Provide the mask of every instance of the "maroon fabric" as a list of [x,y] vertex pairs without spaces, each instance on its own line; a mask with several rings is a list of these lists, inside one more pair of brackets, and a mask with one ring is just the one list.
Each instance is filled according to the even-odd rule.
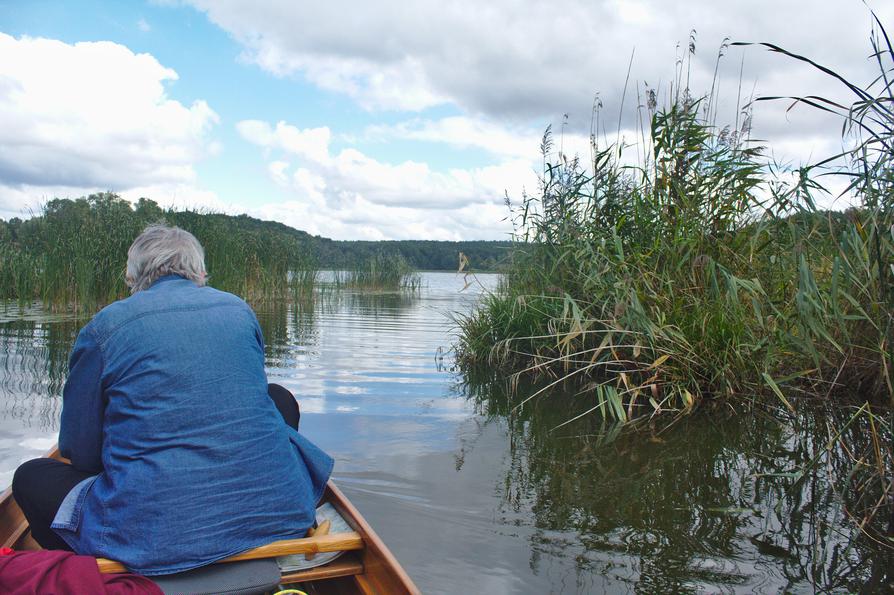
[[77,555],[71,552],[52,550],[14,552],[7,555],[0,555],[0,593],[12,595],[164,595],[159,587],[147,577],[130,574],[100,574],[94,557]]

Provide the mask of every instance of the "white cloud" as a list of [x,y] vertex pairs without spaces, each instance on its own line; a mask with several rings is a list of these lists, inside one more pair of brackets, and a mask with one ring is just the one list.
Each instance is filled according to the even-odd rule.
[[281,121],[273,128],[266,122],[255,120],[245,120],[237,123],[236,127],[241,136],[254,144],[270,149],[278,149],[310,159],[319,163],[323,163],[329,160],[328,149],[331,138],[330,130],[326,127],[302,130]]
[[[243,138],[269,151],[275,151],[301,159],[292,181],[293,187],[308,195],[318,195],[324,198],[327,206],[337,208],[341,203],[360,198],[375,205],[438,209],[457,208],[472,204],[492,203],[499,205],[506,190],[521,190],[523,185],[535,183],[530,158],[507,160],[495,165],[469,169],[451,169],[445,172],[434,171],[424,162],[409,160],[394,164],[379,161],[351,147],[332,153],[330,146],[332,135],[328,128],[301,129],[282,121],[273,126],[261,121],[243,121],[236,125]],[[281,184],[286,182],[287,163],[278,159],[269,164],[270,176]]]
[[394,138],[406,139],[448,144],[460,148],[480,148],[495,156],[524,159],[532,159],[537,153],[539,140],[542,132],[530,129],[501,125],[490,120],[465,116],[454,116],[435,120],[427,120],[417,119],[392,125],[374,125],[367,128],[366,136],[373,139],[388,140]]
[[219,117],[205,101],[198,100],[187,106],[169,98],[164,85],[177,79],[177,72],[163,66],[150,54],[136,54],[124,46],[109,42],[65,43],[56,40],[24,37],[16,38],[0,33],[0,206],[6,213],[34,206],[41,200],[55,196],[77,196],[95,190],[114,190],[130,196],[142,188],[160,192],[164,197],[190,195],[200,202],[215,202],[209,193],[198,190],[194,163],[220,147],[208,138]]
[[[635,53],[622,124],[635,129],[635,107],[642,99],[644,81],[665,98],[674,84],[676,60],[687,58],[690,30],[696,29],[696,53],[684,70],[696,94],[708,91],[713,85],[717,53],[724,39],[773,42],[817,60],[865,85],[877,74],[868,57],[871,16],[864,5],[854,2],[831,2],[759,0],[720,4],[707,0],[668,2],[660,0],[572,0],[558,4],[509,0],[443,2],[439,0],[301,3],[288,0],[250,1],[186,0],[243,45],[243,58],[277,76],[301,76],[319,87],[345,94],[369,110],[422,110],[443,104],[457,107],[463,116],[435,123],[416,122],[394,135],[420,139],[440,138],[452,144],[465,143],[502,155],[526,156],[527,147],[512,145],[531,125],[538,129],[568,113],[568,134],[588,135],[594,95],[598,91],[605,107],[602,116],[610,135],[618,118],[631,53]],[[851,102],[841,84],[800,62],[757,48],[729,48],[718,69],[719,125],[732,123],[743,96],[817,94]],[[806,107],[787,112],[785,103],[756,104],[753,137],[808,149],[802,154],[783,154],[784,160],[800,163],[839,136],[840,123]],[[871,4],[884,23],[894,19],[894,4],[876,2]]]
[[151,31],[152,27],[144,18],[140,18],[137,22],[137,26],[139,30],[143,32],[147,32]]
[[250,214],[259,218],[276,220],[313,234],[339,239],[363,240],[406,239],[456,240],[469,239],[507,239],[511,226],[504,220],[506,213],[505,206],[486,203],[469,205],[458,209],[417,209],[376,204],[358,196],[352,197],[335,206],[327,204],[319,195],[305,194],[296,189],[295,198],[283,202],[271,203],[251,210]]
[[285,185],[288,181],[286,171],[291,165],[285,161],[274,161],[268,164],[268,170],[271,177],[274,181],[281,185]]
[[[331,147],[332,132],[327,128],[301,129],[282,121],[274,126],[261,121],[244,121],[237,124],[237,131],[248,141],[263,148],[269,159],[268,172],[272,180],[288,191],[294,198],[280,204],[270,204],[254,211],[258,216],[273,218],[309,232],[339,239],[373,239],[424,238],[438,239],[485,238],[505,238],[510,227],[504,222],[505,212],[503,197],[506,190],[520,192],[524,185],[532,186],[537,183],[530,157],[506,159],[495,165],[469,169],[454,168],[444,172],[432,170],[426,163],[409,160],[393,164],[374,159],[352,147],[335,152]],[[447,136],[429,135],[435,142],[449,142],[453,128],[447,125]],[[379,129],[380,134],[401,134],[410,128],[399,127],[393,130]],[[299,162],[291,172],[291,163],[279,157],[284,156]],[[438,131],[437,122],[430,129]]]
[[[501,124],[488,118],[461,116],[452,116],[435,120],[415,119],[391,125],[370,125],[363,135],[364,140],[385,141],[393,139],[403,139],[445,144],[461,149],[477,148],[503,161],[516,160],[525,160],[533,165],[541,161],[540,145],[544,132],[544,126],[538,127]],[[585,158],[590,152],[590,136],[563,130],[560,124],[554,132],[554,149],[552,157],[560,151],[569,156],[578,155]]]
[[[245,0],[188,0],[243,45],[246,58],[279,77],[299,73],[320,87],[345,93],[369,108],[416,110],[450,102],[464,109],[496,116],[550,117],[569,111],[586,120],[594,92],[601,90],[604,98],[619,100],[631,50],[637,50],[633,77],[656,85],[671,78],[677,43],[687,44],[691,28],[699,31],[693,73],[700,85],[710,86],[716,53],[723,38],[777,42],[836,67],[865,73],[870,15],[862,5],[851,2],[830,2],[757,0],[719,5],[707,0],[672,3],[659,0],[573,0],[559,4],[510,0],[443,2],[439,0],[299,3],[288,0],[273,0],[262,3]],[[746,82],[758,77],[790,84],[803,81],[804,65],[757,50],[748,52]],[[722,71],[727,92],[734,92],[739,66],[738,54]],[[894,16],[893,7],[876,3],[882,22]]]

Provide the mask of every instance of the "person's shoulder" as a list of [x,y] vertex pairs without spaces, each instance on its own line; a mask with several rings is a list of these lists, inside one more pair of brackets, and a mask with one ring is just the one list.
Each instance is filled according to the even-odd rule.
[[106,337],[129,321],[143,316],[176,310],[187,310],[193,308],[225,307],[243,310],[254,316],[253,310],[243,299],[233,294],[206,286],[201,287],[192,284],[177,289],[178,292],[188,292],[175,297],[170,294],[163,296],[154,294],[148,291],[140,291],[128,297],[112,303],[101,309],[92,319],[86,327],[99,338]]
[[133,300],[134,296],[129,296],[107,305],[94,315],[89,324],[95,326],[100,326],[107,322],[113,321],[123,316],[127,316],[132,310]]
[[85,327],[100,333],[104,329],[117,324],[133,316],[136,307],[135,300],[137,294],[119,300],[107,305],[97,312]]
[[199,287],[198,289],[206,298],[224,305],[230,305],[239,306],[251,310],[246,301],[237,295],[207,286]]
[[239,312],[240,317],[244,316],[246,321],[256,321],[257,317],[252,307],[242,298],[234,294],[207,286],[198,288],[199,293],[203,295],[202,302],[207,306],[222,308],[226,308],[231,312]]

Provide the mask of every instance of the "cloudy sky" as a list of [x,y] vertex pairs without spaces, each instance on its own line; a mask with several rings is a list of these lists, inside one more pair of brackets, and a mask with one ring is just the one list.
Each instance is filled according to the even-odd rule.
[[[221,0],[82,2],[0,0],[0,218],[29,215],[48,199],[111,189],[132,200],[145,195],[165,206],[199,207],[277,220],[315,234],[341,239],[502,239],[508,234],[504,194],[517,197],[524,188],[533,189],[540,166],[539,138],[547,124],[564,131],[560,144],[566,153],[586,152],[594,96],[601,98],[604,136],[634,142],[636,96],[646,85],[666,95],[694,28],[697,43],[689,74],[696,94],[710,89],[722,40],[770,41],[809,56],[862,83],[871,79],[868,8],[858,0],[750,0],[746,2],[618,0],[377,1]],[[740,96],[813,93],[846,98],[835,84],[791,60],[754,48],[728,48],[719,66],[719,124],[734,122]],[[840,148],[839,125],[805,108],[786,112],[784,104],[763,103],[754,110],[753,136],[768,141],[773,159],[793,167]],[[893,3],[870,2],[886,25],[894,18]],[[623,111],[620,102],[631,57],[632,73]]]

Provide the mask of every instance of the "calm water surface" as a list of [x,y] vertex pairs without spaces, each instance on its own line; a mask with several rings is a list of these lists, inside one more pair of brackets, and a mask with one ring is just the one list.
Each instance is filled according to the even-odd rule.
[[[816,473],[798,481],[790,473],[813,458],[842,419],[825,412],[805,412],[796,417],[765,414],[732,417],[720,412],[631,435],[592,416],[554,430],[588,405],[585,396],[556,394],[513,412],[502,378],[465,379],[452,370],[452,313],[469,311],[485,287],[494,287],[497,278],[488,275],[462,293],[463,277],[445,273],[425,273],[419,294],[366,294],[321,290],[311,304],[275,304],[256,308],[266,339],[269,380],[283,384],[300,397],[302,431],[337,459],[335,478],[426,593],[762,592],[875,591],[890,589],[892,559],[852,542],[853,527],[843,510],[848,498],[832,491],[830,482],[847,467],[830,456]],[[46,451],[55,442],[68,352],[83,319],[0,304],[0,483],[7,485],[17,464]]]

